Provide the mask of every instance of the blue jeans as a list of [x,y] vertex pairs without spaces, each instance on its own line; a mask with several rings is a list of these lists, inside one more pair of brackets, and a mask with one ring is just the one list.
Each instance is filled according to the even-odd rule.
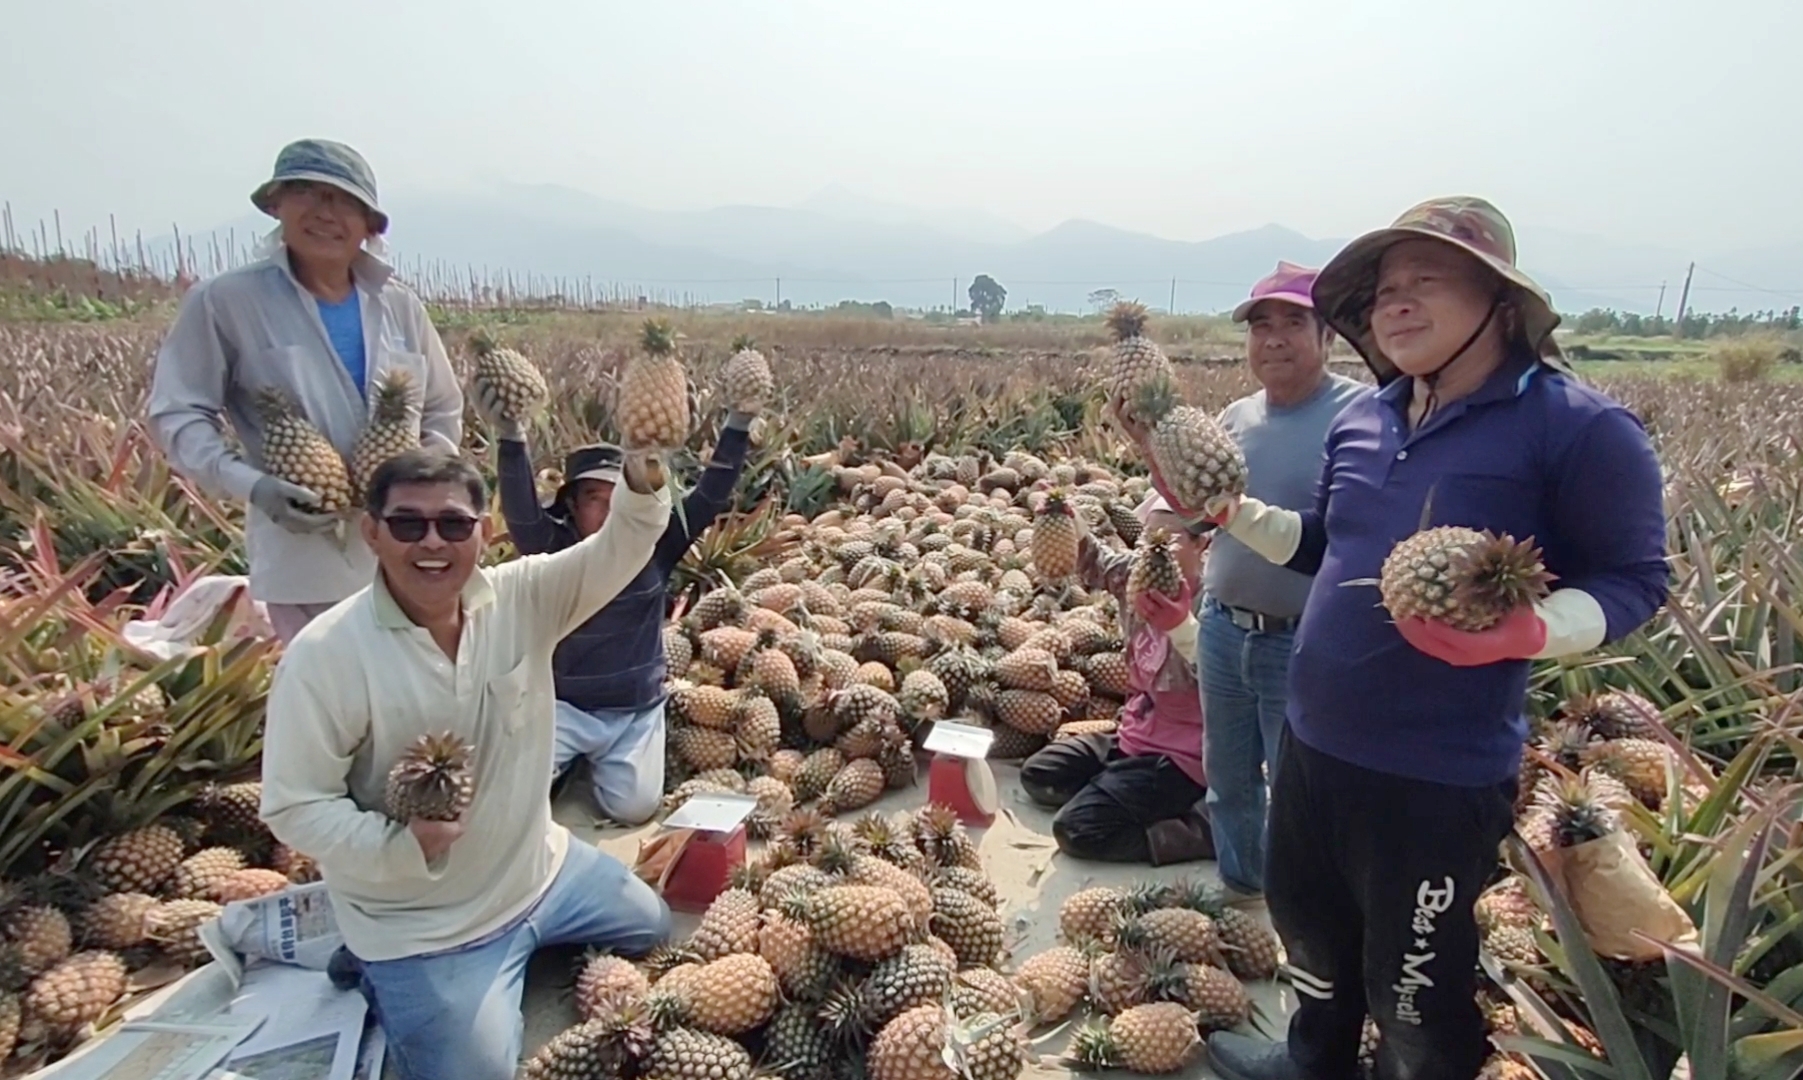
[[665,764],[665,710],[663,702],[644,710],[599,710],[589,713],[559,699],[555,705],[555,742],[554,775],[561,775],[579,755],[588,761],[593,794],[602,814],[626,825],[640,825],[654,816],[662,800]]
[[1197,663],[1206,720],[1204,743],[1208,809],[1214,834],[1219,870],[1226,885],[1246,893],[1263,893],[1266,840],[1267,777],[1275,777],[1287,702],[1287,672],[1294,631],[1260,632],[1240,628],[1220,604],[1208,597],[1203,603]]
[[566,859],[550,889],[522,919],[483,940],[445,952],[360,964],[361,988],[385,1033],[388,1054],[402,1080],[511,1080],[516,1075],[524,1034],[522,1000],[528,961],[540,947],[570,944],[588,945],[630,957],[642,956],[670,936],[670,915],[661,898],[617,860],[573,836]]

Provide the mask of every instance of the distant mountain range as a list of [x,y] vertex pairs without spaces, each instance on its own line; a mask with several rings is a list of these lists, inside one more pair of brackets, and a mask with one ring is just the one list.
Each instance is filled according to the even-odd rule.
[[[696,212],[644,209],[557,185],[496,184],[467,190],[399,190],[384,198],[394,223],[389,237],[405,270],[530,274],[706,303],[784,300],[799,306],[885,300],[898,307],[940,308],[968,302],[965,291],[976,274],[989,274],[1007,289],[1010,310],[1034,303],[1054,311],[1085,311],[1092,291],[1109,288],[1163,310],[1170,304],[1174,277],[1176,310],[1187,313],[1225,311],[1281,259],[1320,266],[1345,244],[1345,238],[1312,239],[1276,223],[1199,242],[1174,241],[1084,220],[1071,220],[1036,235],[1000,217],[979,210],[923,209],[873,201],[840,187],[830,187],[793,207],[731,205]],[[1673,314],[1687,263],[1698,260],[1691,307],[1710,311],[1781,309],[1803,301],[1803,239],[1762,249],[1692,254],[1521,224],[1524,263],[1568,313],[1601,306],[1650,314],[1660,304],[1659,283],[1667,282],[1662,311]],[[234,230],[240,244],[270,229],[270,221],[253,213],[219,226],[211,236]],[[204,232],[193,237],[198,248],[212,239]]]

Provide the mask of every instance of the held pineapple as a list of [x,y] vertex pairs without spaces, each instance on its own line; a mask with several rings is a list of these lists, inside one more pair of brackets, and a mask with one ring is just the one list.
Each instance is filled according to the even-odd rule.
[[1145,305],[1123,300],[1113,308],[1107,318],[1107,324],[1115,340],[1108,390],[1111,399],[1118,401],[1130,420],[1138,418],[1138,399],[1142,386],[1174,379],[1174,369],[1156,342],[1143,335],[1148,316]]
[[733,354],[722,371],[722,383],[728,406],[734,409],[760,408],[774,393],[773,376],[764,355],[755,349],[753,340],[748,336],[741,336],[732,342]]
[[303,508],[315,512],[338,513],[352,508],[354,495],[350,472],[342,455],[307,419],[290,397],[277,387],[266,387],[256,393],[254,403],[264,426],[262,453],[265,468],[270,474],[311,491],[319,498],[318,506]]
[[502,347],[487,332],[477,332],[469,342],[474,354],[473,385],[474,395],[483,412],[499,422],[512,425],[522,425],[549,399],[549,390],[541,372],[528,358],[514,350]]
[[1046,497],[1034,519],[1031,547],[1033,565],[1040,577],[1049,582],[1062,582],[1072,577],[1076,572],[1080,551],[1080,530],[1075,513],[1064,490],[1055,488]]
[[691,426],[687,378],[676,352],[675,332],[666,320],[647,320],[641,341],[645,355],[635,357],[629,362],[622,376],[617,407],[617,420],[627,448],[668,450],[680,446],[686,441]]
[[1178,562],[1174,538],[1168,530],[1155,528],[1147,531],[1135,551],[1125,590],[1129,606],[1136,605],[1139,598],[1149,591],[1174,599],[1182,592],[1182,575]]
[[1238,442],[1205,411],[1179,403],[1174,383],[1169,380],[1141,387],[1137,408],[1140,417],[1153,424],[1148,450],[1156,470],[1180,505],[1192,509],[1203,509],[1211,498],[1244,494],[1248,469]]
[[1517,542],[1510,536],[1458,526],[1441,526],[1424,529],[1398,543],[1384,560],[1379,583],[1384,607],[1394,620],[1425,617],[1464,631],[1483,631],[1495,625],[1517,607],[1532,604],[1547,595],[1552,575],[1547,572],[1532,539]]
[[386,790],[386,810],[393,819],[404,823],[416,818],[431,821],[455,821],[463,815],[473,798],[473,747],[455,734],[448,732],[421,735],[407,750],[389,771]]
[[351,457],[351,472],[354,490],[359,493],[364,491],[377,468],[390,459],[418,446],[420,441],[420,415],[416,399],[416,384],[412,373],[404,368],[391,368],[379,378],[373,390],[368,423],[358,438]]

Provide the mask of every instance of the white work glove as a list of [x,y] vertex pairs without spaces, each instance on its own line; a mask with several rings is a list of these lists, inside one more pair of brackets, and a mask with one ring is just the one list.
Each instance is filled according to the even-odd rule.
[[331,531],[339,521],[335,514],[305,511],[301,505],[317,505],[320,499],[315,492],[265,473],[255,483],[249,495],[250,502],[284,529],[297,534],[317,534]]

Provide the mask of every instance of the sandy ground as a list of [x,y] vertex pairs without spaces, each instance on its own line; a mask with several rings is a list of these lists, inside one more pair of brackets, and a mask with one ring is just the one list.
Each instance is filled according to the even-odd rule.
[[[1051,835],[1051,813],[1033,804],[1020,789],[1015,765],[994,763],[1003,809],[990,827],[971,831],[1002,902],[1001,914],[1009,931],[1003,968],[1010,971],[1024,959],[1057,944],[1058,908],[1067,895],[1095,885],[1127,886],[1148,880],[1172,880],[1183,876],[1219,881],[1213,860],[1160,869],[1078,861],[1059,854]],[[573,980],[573,952],[549,949],[538,956],[530,973],[526,1008],[528,1053],[576,1020],[569,993]],[[560,796],[555,815],[577,835],[591,839],[603,849],[631,865],[640,841],[657,831],[654,825],[632,830],[597,828],[580,775]],[[1256,1008],[1253,1031],[1281,1032],[1293,1007],[1294,992],[1284,983],[1259,983],[1248,987]],[[1031,1080],[1074,1075],[1057,1061],[1073,1025],[1033,1033],[1039,1060],[1022,1074]],[[887,793],[874,808],[888,810],[920,805],[925,800],[924,773],[921,786]],[[1216,1077],[1200,1054],[1196,1062],[1177,1076],[1187,1078]],[[676,920],[677,935],[689,933],[699,919],[678,913]]]

